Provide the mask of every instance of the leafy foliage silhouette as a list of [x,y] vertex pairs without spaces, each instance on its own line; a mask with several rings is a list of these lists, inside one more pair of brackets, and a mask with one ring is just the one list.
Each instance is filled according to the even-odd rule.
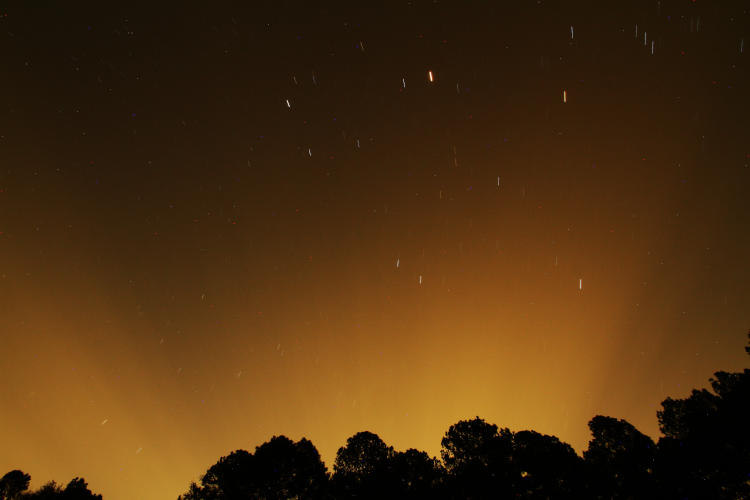
[[517,498],[539,499],[546,498],[581,498],[583,491],[583,462],[570,445],[560,441],[557,437],[545,435],[532,431],[521,431],[514,434],[513,456],[514,488]]
[[440,462],[435,458],[430,457],[427,453],[414,449],[409,449],[403,452],[397,452],[390,458],[389,471],[391,475],[390,492],[395,498],[435,498],[439,496],[441,481],[445,472]]
[[[332,475],[326,476],[325,468],[311,443],[306,445],[312,458],[304,463],[311,468],[300,468],[290,457],[291,440],[279,441],[274,449],[279,449],[256,463],[264,443],[254,455],[240,451],[223,458],[206,473],[200,486],[193,483],[181,500],[244,498],[393,498],[480,499],[485,498],[562,499],[742,499],[750,497],[750,371],[746,369],[740,373],[717,372],[710,381],[711,389],[694,390],[687,399],[665,399],[657,416],[663,436],[656,443],[625,420],[601,415],[594,416],[589,423],[592,439],[581,457],[567,444],[554,437],[527,430],[515,432],[487,422],[478,417],[451,425],[441,440],[441,461],[418,450],[395,451],[376,434],[366,431],[351,436],[336,454]],[[304,480],[300,481],[288,467],[292,467]],[[256,488],[260,481],[266,481],[264,489]],[[288,457],[276,462],[275,456]],[[750,355],[750,344],[745,349]]]
[[[660,429],[664,435],[658,442],[658,464],[662,490],[673,488],[679,497],[725,499],[750,498],[750,393],[750,369],[735,373],[716,372],[710,382],[712,392],[706,389],[694,390],[688,398],[680,399],[668,398],[662,402],[662,410],[657,412]],[[745,349],[750,356],[750,341]]]
[[487,491],[504,498],[510,494],[512,483],[511,465],[513,446],[513,434],[508,428],[500,429],[494,424],[489,424],[477,416],[474,420],[460,421],[450,427],[441,441],[442,447],[441,455],[448,474],[446,486],[452,497],[484,498]]
[[30,475],[26,474],[19,470],[14,470],[7,473],[0,481],[0,500],[102,500],[102,495],[91,493],[85,480],[77,477],[72,479],[64,489],[52,480],[34,492],[27,492],[30,480]]
[[0,480],[0,499],[5,500],[14,500],[20,497],[23,492],[29,489],[29,483],[31,480],[31,476],[17,469],[15,469],[4,475]]
[[603,416],[596,416],[589,423],[593,438],[584,454],[584,459],[589,470],[589,485],[596,498],[648,498],[654,490],[653,475],[656,446],[652,440],[626,421]]
[[332,477],[332,493],[335,498],[434,498],[438,492],[443,470],[438,460],[430,457],[425,452],[414,449],[410,449],[403,452],[396,452],[382,441],[376,434],[365,431],[356,434],[348,439],[346,445],[338,450],[334,466],[334,473]]
[[30,481],[30,475],[24,473],[20,470],[12,470],[4,475],[0,480],[0,499],[5,500],[14,500],[20,496],[22,492],[26,491],[28,489]]
[[274,436],[267,442],[257,447],[254,454],[243,450],[238,450],[225,457],[209,468],[201,479],[201,486],[191,482],[189,490],[178,498],[182,500],[228,500],[253,498],[276,499],[299,498],[297,499],[324,498],[328,481],[326,469],[317,450],[309,440],[303,438],[296,443],[284,436]]
[[[694,390],[684,399],[666,398],[656,416],[663,436],[656,443],[625,420],[597,414],[588,424],[592,437],[582,457],[558,438],[529,430],[513,432],[477,417],[452,424],[442,438],[441,461],[420,450],[395,451],[376,434],[365,430],[350,437],[337,453],[330,475],[313,443],[304,438],[296,442],[284,436],[275,436],[255,449],[254,453],[239,449],[221,458],[177,500],[312,499],[506,499],[629,499],[750,500],[750,368],[736,373],[717,371],[709,381],[711,389]],[[76,477],[63,488],[52,480],[34,492],[29,492],[30,476],[17,468],[0,477],[0,500],[101,500],[103,496],[92,493],[84,479]],[[750,341],[745,349],[750,355]]]
[[386,445],[378,435],[364,430],[347,439],[346,445],[340,448],[337,452],[333,468],[334,472],[332,479],[332,483],[335,495],[342,498],[377,498],[387,492],[389,479],[389,464],[393,458],[394,452],[393,448]]

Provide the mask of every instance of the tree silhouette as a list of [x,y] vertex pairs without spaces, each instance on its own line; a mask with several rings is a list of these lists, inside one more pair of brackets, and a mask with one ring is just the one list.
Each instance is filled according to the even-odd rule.
[[393,454],[393,449],[385,444],[380,437],[373,433],[368,431],[364,431],[358,433],[347,439],[347,445],[338,449],[334,465],[334,473],[358,476],[363,476],[371,474],[379,470]]
[[258,447],[255,454],[255,472],[256,490],[259,497],[269,499],[279,499],[296,498],[300,499],[315,498],[320,498],[324,493],[327,481],[326,469],[317,450],[310,441],[304,438],[296,443],[283,436],[274,436],[270,441]]
[[[708,498],[723,499],[750,498],[750,385],[750,369],[738,373],[716,372],[709,381],[712,391],[706,389],[694,390],[688,398],[682,399],[668,398],[662,402],[662,410],[656,412],[660,428],[664,436],[659,442],[659,474],[662,491],[679,495],[687,495],[691,498]],[[750,345],[744,349],[750,354]]]
[[309,440],[303,438],[296,443],[284,436],[273,436],[271,440],[257,447],[254,455],[244,450],[238,450],[225,457],[220,458],[202,477],[200,486],[191,482],[190,489],[177,500],[236,500],[252,498],[273,499],[285,499],[289,498],[306,499],[322,498],[325,493],[328,478],[325,467],[316,448]]
[[341,447],[337,452],[334,464],[333,484],[335,493],[338,498],[378,498],[389,489],[391,478],[389,471],[390,462],[394,455],[394,449],[386,445],[378,435],[368,431],[362,431],[348,438],[345,446]]
[[77,477],[70,481],[64,489],[54,481],[50,481],[36,491],[31,492],[27,491],[30,481],[30,475],[26,474],[19,470],[13,470],[4,475],[0,480],[0,500],[102,500],[102,496],[91,492],[85,480]]
[[[365,431],[352,435],[338,451],[330,478],[313,444],[304,438],[297,442],[280,435],[257,447],[254,454],[240,449],[221,459],[202,476],[200,484],[192,483],[180,500],[299,499],[383,499],[556,499],[629,500],[642,499],[750,499],[750,369],[739,373],[717,372],[710,380],[711,389],[694,390],[686,399],[665,399],[657,416],[663,436],[657,444],[625,420],[598,415],[589,422],[592,438],[582,457],[556,437],[529,430],[514,432],[477,418],[457,422],[447,430],[441,442],[442,462],[414,448],[398,453],[374,433]],[[50,499],[63,498],[80,499],[101,498],[90,493],[83,480],[76,478],[63,490],[53,482],[21,498]],[[27,489],[29,476],[14,470],[0,481],[4,500]],[[83,496],[64,496],[69,491]]]
[[64,500],[102,500],[102,496],[99,494],[95,494],[88,489],[88,485],[84,479],[76,477],[70,481],[61,494],[60,498]]
[[496,425],[487,423],[477,416],[474,420],[460,421],[450,427],[441,441],[442,449],[441,453],[447,472],[447,485],[450,496],[461,498],[505,498],[511,496],[514,479],[511,464],[513,449],[513,433],[507,428],[499,430]]
[[25,473],[20,470],[12,470],[4,475],[0,480],[0,499],[5,500],[15,500],[20,497],[23,492],[27,490],[30,482],[30,475]]
[[409,449],[403,452],[397,452],[390,458],[389,470],[391,493],[393,497],[419,499],[434,498],[438,495],[444,471],[440,463],[436,458],[431,458],[426,452],[413,449]]
[[50,481],[34,492],[24,494],[24,500],[57,500],[61,498],[63,490],[63,488],[54,481]]
[[560,499],[581,497],[583,464],[581,459],[569,444],[562,442],[556,437],[542,434],[532,431],[519,431],[513,435],[513,452],[512,459],[514,471],[516,475],[514,489],[517,497],[529,499],[542,499],[551,498]]
[[414,449],[409,449],[403,452],[396,452],[382,441],[376,434],[366,431],[356,434],[348,439],[346,445],[338,450],[334,466],[334,473],[332,477],[334,498],[435,498],[439,491],[443,470],[438,460],[430,457],[425,452]]
[[192,481],[191,482],[187,492],[178,496],[177,500],[209,500],[210,497],[204,494],[204,488],[199,485],[196,482]]
[[477,417],[472,420],[458,422],[449,429],[442,441],[443,449],[442,454],[448,475],[448,495],[454,498],[526,498],[531,499],[562,498],[580,498],[581,488],[582,462],[571,446],[554,437],[530,431],[511,432],[508,428],[499,430],[496,426]]
[[236,450],[225,457],[221,457],[217,463],[210,467],[201,479],[202,487],[198,499],[223,499],[227,500],[245,498],[254,491],[254,458],[251,453],[244,450]]
[[583,455],[589,469],[590,485],[595,498],[627,499],[632,498],[651,498],[654,491],[654,481],[653,476],[656,447],[651,438],[643,434],[627,421],[599,415],[594,417],[588,424],[593,437]]

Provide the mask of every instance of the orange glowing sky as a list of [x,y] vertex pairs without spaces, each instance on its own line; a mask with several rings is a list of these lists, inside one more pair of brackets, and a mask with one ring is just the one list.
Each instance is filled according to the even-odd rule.
[[[587,422],[597,413],[622,418],[656,439],[659,402],[705,386],[713,371],[741,369],[750,308],[749,130],[747,54],[736,49],[749,16],[738,9],[666,1],[658,14],[650,3],[608,11],[594,6],[465,7],[461,2],[407,2],[386,8],[300,7],[293,3],[233,10],[59,12],[54,6],[7,11],[1,35],[6,68],[0,113],[0,322],[4,354],[0,367],[0,474],[17,467],[32,475],[32,488],[82,475],[107,500],[175,498],[221,456],[239,448],[251,450],[276,434],[313,441],[330,470],[337,448],[357,431],[371,430],[397,449],[417,448],[439,456],[440,439],[451,424],[477,415],[502,427],[553,434],[582,451],[589,440]],[[655,55],[630,33],[637,22],[657,36]],[[690,24],[699,15],[704,26],[698,34]]]

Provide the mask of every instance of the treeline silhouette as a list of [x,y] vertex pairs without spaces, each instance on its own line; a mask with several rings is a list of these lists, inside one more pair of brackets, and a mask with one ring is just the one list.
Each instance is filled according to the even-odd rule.
[[[275,436],[255,449],[254,453],[239,449],[221,458],[177,500],[304,499],[641,499],[735,500],[750,499],[750,368],[738,373],[717,372],[710,380],[711,389],[694,390],[686,399],[665,399],[656,415],[663,435],[656,443],[625,420],[598,415],[588,423],[592,437],[582,457],[559,438],[530,431],[513,432],[477,418],[457,422],[449,428],[442,439],[441,460],[417,450],[396,451],[375,434],[365,431],[351,436],[337,454],[330,474],[313,444],[304,438],[296,442],[284,436]],[[63,488],[51,482],[34,492],[27,492],[30,477],[17,469],[0,478],[0,499],[102,499],[89,491],[84,479],[76,478]],[[750,355],[750,344],[744,349]]]
[[18,470],[12,470],[4,475],[0,480],[0,500],[15,500],[19,499],[38,500],[102,500],[102,495],[91,493],[85,480],[77,477],[70,481],[64,488],[54,481],[50,481],[34,492],[27,491],[30,483],[30,475]]
[[[458,422],[449,428],[442,439],[441,461],[415,449],[397,452],[375,434],[366,431],[355,434],[337,451],[332,474],[328,473],[314,445],[306,439],[295,442],[284,436],[275,436],[255,449],[255,454],[240,449],[220,459],[177,500],[288,499],[379,499],[385,498],[428,499],[673,499],[750,500],[750,369],[739,373],[716,372],[710,382],[712,390],[695,390],[685,399],[665,399],[657,416],[662,436],[657,443],[624,420],[598,415],[588,423],[593,438],[581,457],[567,444],[555,437],[531,431],[513,432],[477,418]],[[750,344],[745,349],[750,355]]]

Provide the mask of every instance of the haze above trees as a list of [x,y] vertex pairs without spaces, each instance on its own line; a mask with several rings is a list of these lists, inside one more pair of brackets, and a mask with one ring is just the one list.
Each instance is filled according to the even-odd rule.
[[[705,499],[728,500],[750,499],[750,368],[738,373],[716,372],[710,381],[710,389],[693,390],[686,399],[665,398],[657,417],[662,435],[656,443],[625,420],[597,414],[588,424],[592,437],[581,457],[559,438],[527,430],[515,432],[477,418],[456,422],[444,433],[439,459],[415,448],[397,452],[372,431],[354,433],[337,452],[332,471],[328,471],[313,443],[304,438],[296,442],[284,436],[274,436],[251,452],[239,449],[221,458],[201,476],[199,483],[193,482],[177,500],[304,499],[609,499]],[[30,475],[14,469],[0,478],[0,500],[102,500],[102,496],[90,491],[84,479],[76,477],[64,487],[52,481],[34,491],[29,491]],[[750,354],[750,342],[745,350]]]

